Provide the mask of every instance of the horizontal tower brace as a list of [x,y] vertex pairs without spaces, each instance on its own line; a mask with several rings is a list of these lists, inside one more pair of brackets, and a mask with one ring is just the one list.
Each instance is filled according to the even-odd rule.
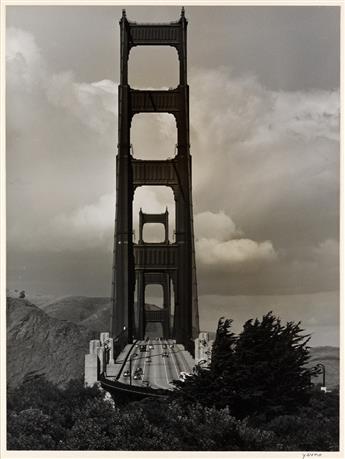
[[179,88],[168,90],[144,90],[130,89],[130,104],[132,115],[144,112],[152,113],[156,112],[178,114],[182,109],[184,100],[183,93]]
[[133,247],[134,251],[135,269],[153,269],[157,270],[168,269],[174,269],[178,267],[178,245],[174,244],[166,245],[156,244],[150,244],[140,245],[134,244]]
[[167,24],[142,24],[128,23],[128,38],[130,46],[147,45],[169,45],[177,47],[181,42],[181,27],[179,23]]
[[169,318],[169,312],[170,312],[168,308],[163,309],[158,311],[149,311],[145,310],[145,321],[148,322],[163,322],[168,316]]
[[140,160],[132,159],[133,178],[133,182],[134,186],[153,185],[168,185],[172,186],[178,184],[178,180],[176,172],[176,162],[172,160],[164,160],[160,161],[154,160]]
[[161,285],[166,283],[167,282],[169,278],[167,274],[168,273],[152,272],[144,272],[144,281],[146,285],[157,284]]

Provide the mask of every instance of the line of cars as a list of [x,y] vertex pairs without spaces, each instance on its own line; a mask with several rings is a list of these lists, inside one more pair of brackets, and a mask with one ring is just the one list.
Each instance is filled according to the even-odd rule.
[[[136,347],[139,351],[140,353],[147,352],[148,349],[153,350],[154,349],[154,345],[150,343],[148,344],[140,344],[142,345],[137,344]],[[162,357],[165,358],[169,357],[169,353],[167,352],[168,346],[168,344],[164,343],[162,345],[163,350]],[[147,364],[152,362],[151,357],[152,356],[147,356],[146,360]],[[169,348],[173,349],[174,348],[174,344],[173,343],[169,345]],[[133,356],[137,356],[139,354],[135,353],[134,352]],[[146,342],[148,342],[148,338],[146,338]],[[157,340],[161,340],[161,338],[157,338]]]
[[186,371],[181,371],[179,376],[179,380],[183,382],[186,381],[187,378],[193,375],[190,373],[184,372]]
[[[141,367],[135,369],[133,377],[134,380],[142,380],[143,376],[143,371]],[[130,377],[130,372],[131,371],[127,370],[123,372],[123,377],[127,378]]]
[[149,350],[153,350],[154,349],[154,345],[152,344],[147,344],[149,345],[145,344],[141,345],[137,344],[136,347],[141,352],[146,352],[148,347]]
[[[163,359],[165,356],[165,358],[169,357],[169,353],[167,352],[168,346],[165,342],[164,344],[162,344],[163,351],[162,355]],[[170,344],[169,347],[171,349],[175,348],[174,347],[174,344]]]
[[[144,374],[143,376],[143,371],[141,367],[134,369],[133,380],[138,381],[136,380],[141,380],[142,384],[148,387],[150,386],[149,381],[143,380]],[[136,344],[137,352],[143,353],[148,351],[154,349],[154,345],[150,343],[144,344]],[[161,343],[163,351],[161,355],[163,359],[169,356],[168,348],[172,349],[174,348],[174,344]],[[183,382],[189,377],[193,375],[184,371],[180,371],[178,379]],[[129,370],[123,371],[123,377],[128,378],[131,376]],[[150,353],[145,360],[147,363],[151,363],[152,361]],[[132,355],[132,357],[137,357],[139,353],[135,352]]]
[[[136,344],[136,349],[141,353],[147,352],[148,349],[153,351],[154,347],[153,343],[149,343],[149,339],[147,336],[145,344]],[[172,343],[168,345],[167,343],[162,343],[162,347],[163,351],[161,355],[162,355],[162,358],[167,358],[169,357],[169,353],[167,351],[169,345],[170,350],[174,348],[174,344]],[[133,379],[136,380],[142,380],[143,378],[143,372],[142,368],[137,368],[134,372]],[[123,377],[128,378],[132,375],[130,375],[130,370],[126,370],[123,374]],[[147,363],[151,363],[152,362],[151,355],[147,355],[146,358],[145,362]],[[132,357],[137,357],[139,353],[135,352],[132,355]],[[160,338],[156,338],[156,340],[160,341],[164,339]]]
[[137,368],[134,373],[133,379],[136,380],[142,380],[143,378],[143,372],[142,368]]

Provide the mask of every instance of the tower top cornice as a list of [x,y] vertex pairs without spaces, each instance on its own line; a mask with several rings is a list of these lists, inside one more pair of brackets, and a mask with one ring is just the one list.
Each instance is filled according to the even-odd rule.
[[188,22],[185,16],[185,8],[183,7],[182,6],[179,20],[175,21],[167,22],[140,22],[132,21],[128,20],[127,16],[126,9],[122,9],[122,16],[120,20],[120,24],[125,21],[128,25],[139,26],[177,26],[182,23],[188,23]]

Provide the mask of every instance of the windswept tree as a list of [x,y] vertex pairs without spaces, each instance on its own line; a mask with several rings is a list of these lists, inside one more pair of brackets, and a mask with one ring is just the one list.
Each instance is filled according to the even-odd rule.
[[286,414],[295,412],[297,408],[308,402],[312,385],[311,377],[317,374],[317,370],[306,367],[309,357],[309,350],[308,343],[311,337],[305,334],[299,323],[289,322],[284,326],[279,319],[270,312],[261,319],[249,320],[244,324],[243,331],[236,337],[231,330],[232,320],[221,318],[218,324],[217,334],[212,353],[212,361],[209,369],[200,369],[184,383],[179,383],[177,388],[182,397],[198,399],[205,405],[220,408],[228,406],[232,414],[239,418],[250,416],[261,416],[266,419],[281,414]]
[[198,402],[210,407],[223,408],[227,405],[221,397],[220,399],[220,394],[224,389],[222,376],[225,368],[232,369],[232,359],[234,356],[234,347],[236,343],[236,338],[234,334],[231,330],[232,320],[221,317],[218,322],[216,337],[213,345],[212,354],[212,358],[210,367],[203,367],[196,365],[193,374],[187,377],[185,381],[174,381],[176,390],[174,395],[185,400],[187,402]]
[[239,417],[243,417],[253,413],[271,416],[281,413],[292,413],[299,407],[308,402],[312,385],[311,378],[318,371],[306,367],[309,357],[309,350],[308,343],[311,337],[303,333],[300,323],[289,322],[284,326],[279,319],[270,312],[261,319],[250,320],[245,323],[236,343],[235,360],[235,372],[226,371],[224,375],[224,382],[231,389],[233,394],[232,401],[234,410]]
[[235,354],[234,350],[237,340],[235,334],[231,330],[233,320],[221,317],[218,322],[216,337],[213,346],[212,352],[211,369],[213,376],[219,376],[223,374],[225,367],[230,373],[234,362],[233,362]]

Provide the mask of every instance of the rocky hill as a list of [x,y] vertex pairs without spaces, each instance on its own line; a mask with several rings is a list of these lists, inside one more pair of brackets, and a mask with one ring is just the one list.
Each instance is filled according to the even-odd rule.
[[58,384],[63,384],[71,379],[82,377],[84,369],[84,356],[88,349],[89,340],[95,337],[93,333],[85,327],[80,326],[74,323],[53,318],[36,306],[25,299],[19,299],[7,298],[7,381],[10,387],[14,387],[21,383],[25,378],[37,375],[43,375],[49,380]]
[[103,305],[99,305],[94,312],[93,312],[88,316],[78,323],[86,327],[99,333],[103,331],[110,331],[111,311],[111,303],[109,299],[108,302]]

